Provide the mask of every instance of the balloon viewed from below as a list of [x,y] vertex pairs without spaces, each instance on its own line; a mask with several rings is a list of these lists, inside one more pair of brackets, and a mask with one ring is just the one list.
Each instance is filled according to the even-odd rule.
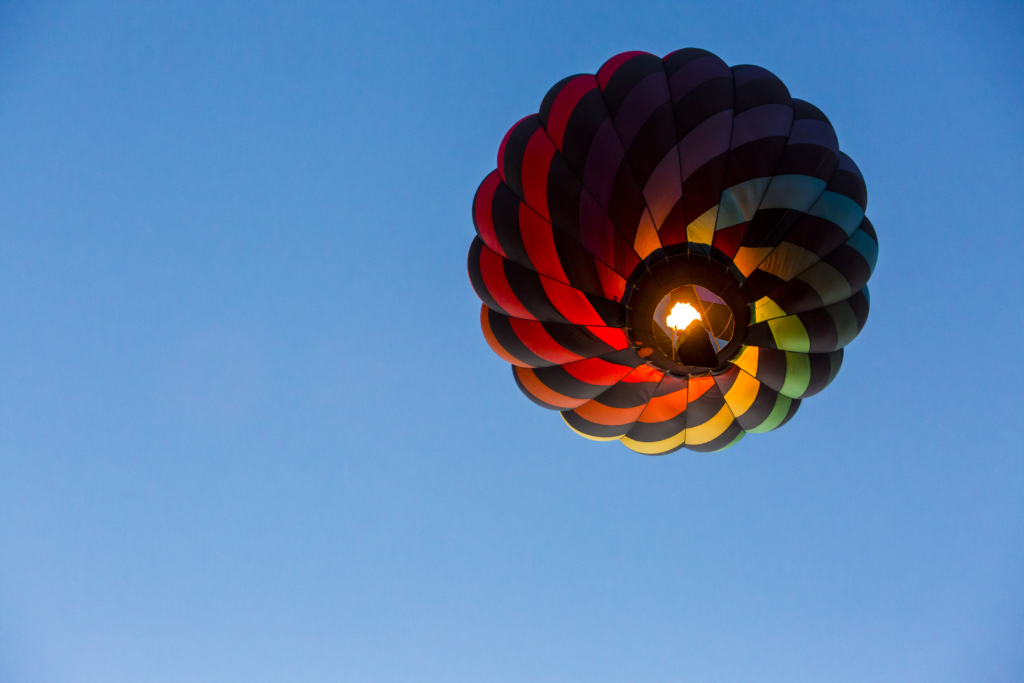
[[569,76],[546,94],[537,113],[516,123],[499,145],[497,168],[480,184],[472,208],[477,235],[469,251],[469,277],[482,302],[481,323],[487,343],[512,366],[516,384],[534,403],[559,412],[574,432],[593,440],[619,440],[637,452],[660,455],[683,447],[706,452],[728,448],[749,432],[771,431],[791,420],[803,399],[823,390],[838,374],[846,347],[863,328],[869,311],[868,281],[879,253],[875,231],[865,215],[867,189],[857,165],[841,151],[830,121],[815,106],[792,97],[780,79],[757,65],[730,66],[708,51],[688,47],[662,58],[643,52],[622,53],[605,62],[596,75]]

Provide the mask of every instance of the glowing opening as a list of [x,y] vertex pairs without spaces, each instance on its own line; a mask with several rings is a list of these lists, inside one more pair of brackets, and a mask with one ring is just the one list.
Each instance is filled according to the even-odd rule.
[[676,302],[666,319],[666,324],[671,328],[677,331],[684,330],[695,321],[700,319],[700,313],[691,305],[687,303]]
[[735,333],[735,323],[731,309],[720,296],[702,286],[687,284],[676,288],[664,295],[654,311],[651,329],[655,345],[665,358],[691,368],[717,368],[725,358],[718,356],[731,342]]

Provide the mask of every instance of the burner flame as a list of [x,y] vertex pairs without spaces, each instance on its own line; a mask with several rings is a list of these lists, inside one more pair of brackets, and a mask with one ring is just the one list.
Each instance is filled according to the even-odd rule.
[[678,332],[684,330],[695,321],[700,319],[700,315],[696,309],[690,304],[681,302],[674,305],[666,319],[666,324],[670,327]]

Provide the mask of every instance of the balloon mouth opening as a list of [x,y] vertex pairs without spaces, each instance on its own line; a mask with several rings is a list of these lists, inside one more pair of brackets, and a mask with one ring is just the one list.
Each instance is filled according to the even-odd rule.
[[751,319],[750,305],[741,285],[741,278],[727,265],[705,256],[682,254],[664,257],[655,263],[648,263],[633,281],[624,300],[628,308],[627,333],[631,343],[638,354],[648,365],[677,376],[688,376],[714,374],[727,368],[728,362],[737,356],[744,342]]
[[719,365],[719,355],[732,340],[735,330],[735,321],[731,310],[723,299],[706,288],[698,285],[689,284],[674,289],[664,296],[655,309],[652,330],[657,348],[674,362],[687,366],[713,368]]

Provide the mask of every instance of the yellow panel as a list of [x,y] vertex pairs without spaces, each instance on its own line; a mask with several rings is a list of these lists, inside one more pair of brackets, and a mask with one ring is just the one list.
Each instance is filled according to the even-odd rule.
[[621,437],[622,443],[635,452],[651,455],[661,454],[672,450],[685,443],[686,430],[684,429],[677,434],[667,439],[655,442],[642,442],[631,439],[625,436]]
[[639,224],[634,244],[634,249],[641,259],[645,258],[651,253],[662,247],[652,220],[649,211],[645,209]]
[[758,267],[760,269],[778,277],[784,281],[788,281],[820,260],[816,254],[810,251],[789,242],[781,242],[764,260]]
[[755,248],[747,247],[740,247],[737,252],[733,260],[737,267],[745,276],[749,276],[758,266],[772,251],[773,247],[759,247]]
[[755,303],[754,322],[762,322],[773,318],[784,317],[787,315],[773,300],[768,297],[763,297]]
[[560,412],[559,414],[565,423],[573,432],[587,439],[595,441],[610,441],[617,440],[621,437],[613,436],[615,437],[597,437],[582,432],[576,429],[566,421],[564,415]]
[[706,422],[697,427],[686,429],[686,443],[690,445],[699,445],[710,441],[724,433],[727,428],[734,422],[734,416],[726,403],[716,415]]
[[746,372],[739,372],[733,385],[725,395],[724,398],[734,416],[739,417],[743,415],[749,409],[756,397],[761,383]]
[[793,315],[782,318],[772,319],[768,323],[776,343],[777,348],[781,350],[808,353],[810,347],[808,334],[804,326],[797,316]]
[[719,205],[715,205],[689,224],[686,229],[688,242],[710,245],[712,243]]
[[756,347],[746,346],[742,348],[739,356],[730,362],[748,373],[752,376],[756,377],[758,365],[759,349]]

